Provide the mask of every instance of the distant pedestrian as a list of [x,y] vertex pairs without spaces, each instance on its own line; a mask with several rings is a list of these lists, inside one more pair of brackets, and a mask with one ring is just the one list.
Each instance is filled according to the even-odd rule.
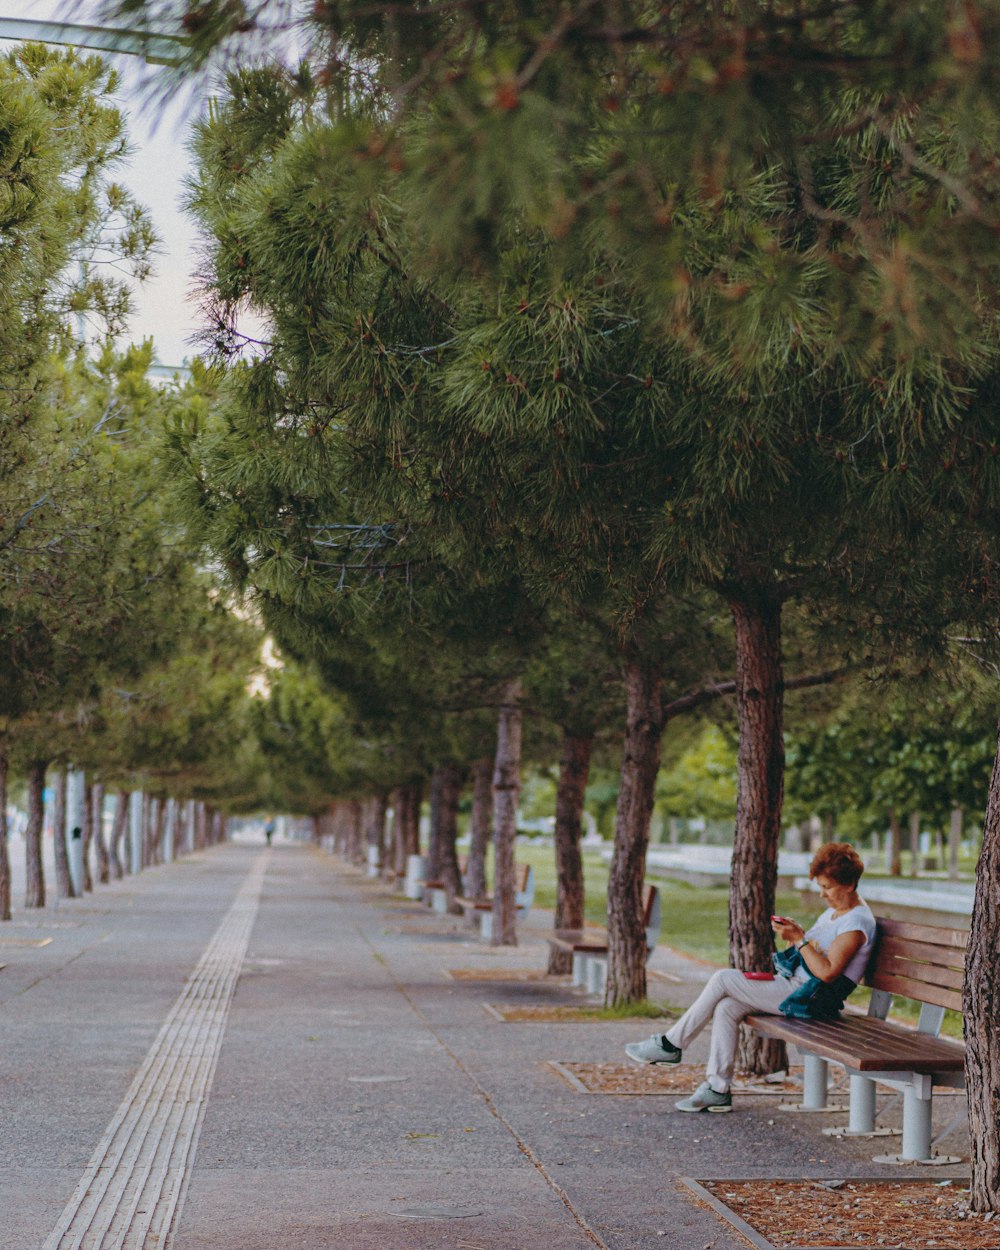
[[265,835],[267,846],[271,845],[273,836],[275,831],[275,821],[271,819],[267,821],[265,828]]
[[848,843],[829,843],[820,848],[811,862],[809,876],[816,881],[827,909],[809,930],[785,917],[771,916],[773,932],[790,946],[774,958],[778,978],[768,973],[747,973],[727,968],[714,973],[699,998],[668,1032],[624,1047],[628,1056],[639,1063],[672,1064],[681,1061],[682,1049],[711,1021],[712,1027],[706,1080],[694,1094],[676,1104],[678,1110],[689,1112],[729,1112],[732,1106],[730,1089],[741,1019],[749,1014],[782,1014],[807,1018],[834,1018],[862,978],[875,941],[875,917],[856,889],[864,869],[860,857]]

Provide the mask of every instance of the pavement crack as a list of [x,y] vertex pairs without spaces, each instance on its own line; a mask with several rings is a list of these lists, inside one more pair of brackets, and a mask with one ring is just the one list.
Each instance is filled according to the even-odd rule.
[[366,932],[358,927],[357,932],[384,970],[389,981],[445,1053],[475,1090],[489,1112],[513,1139],[520,1153],[527,1159],[570,1214],[580,1229],[593,1245],[605,1250],[611,1249],[576,1207],[566,1190],[555,1180],[533,1148],[521,1135],[498,1107],[492,1095],[452,1048],[413,998],[403,983],[395,976],[384,955],[377,951]]

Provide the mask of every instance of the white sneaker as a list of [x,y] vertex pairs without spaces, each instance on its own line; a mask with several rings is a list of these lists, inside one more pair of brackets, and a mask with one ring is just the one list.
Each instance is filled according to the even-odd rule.
[[720,1093],[714,1090],[706,1080],[690,1097],[675,1103],[676,1109],[683,1112],[732,1112],[732,1099],[731,1092]]
[[637,1062],[653,1064],[672,1064],[681,1062],[682,1051],[667,1040],[665,1035],[655,1035],[642,1042],[626,1044],[625,1049],[627,1056]]

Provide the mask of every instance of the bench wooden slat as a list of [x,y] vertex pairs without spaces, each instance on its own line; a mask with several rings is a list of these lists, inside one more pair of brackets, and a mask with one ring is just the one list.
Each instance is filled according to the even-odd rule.
[[903,1026],[849,1013],[834,1021],[793,1020],[782,1016],[749,1016],[746,1021],[761,1035],[798,1045],[823,1058],[844,1064],[857,1071],[911,1071],[920,1072],[961,1071],[964,1065],[964,1047],[959,1043],[922,1034]]
[[893,975],[877,969],[868,984],[875,988],[920,1002],[924,1002],[960,1012],[962,1008],[962,993],[932,984],[924,980],[917,980],[910,977]]
[[584,952],[599,953],[607,952],[608,946],[608,938],[606,930],[596,927],[579,930],[555,930],[547,936],[549,943],[561,949]]
[[923,984],[929,984],[961,992],[964,980],[964,974],[962,970],[928,964],[924,962],[916,962],[903,958],[898,958],[880,963],[878,975],[900,977]]
[[[492,911],[493,897],[490,893],[482,898],[472,899],[462,895],[456,896],[455,902],[465,910],[486,911]],[[524,894],[527,889],[530,864],[515,864],[515,894]],[[463,867],[463,876],[465,871]]]
[[968,940],[968,930],[935,926],[878,917],[877,919],[879,932],[884,936],[919,942],[941,947],[957,948],[964,953]]
[[890,957],[901,958],[931,964],[935,966],[953,968],[961,972],[965,965],[965,951],[948,946],[937,946],[890,936],[880,938],[877,951],[876,963]]

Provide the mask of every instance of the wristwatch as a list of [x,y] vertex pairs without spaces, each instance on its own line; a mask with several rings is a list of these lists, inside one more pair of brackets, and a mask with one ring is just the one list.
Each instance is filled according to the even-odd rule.
[[795,949],[801,953],[803,947],[809,945],[811,940],[805,936],[800,942],[795,945]]

